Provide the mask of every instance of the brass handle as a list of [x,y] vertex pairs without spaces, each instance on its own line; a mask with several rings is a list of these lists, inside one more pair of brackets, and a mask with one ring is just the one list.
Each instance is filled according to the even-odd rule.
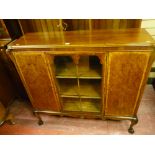
[[68,24],[64,22],[60,23],[56,26],[59,27],[60,27],[60,29],[64,30],[62,31],[66,31],[66,30],[68,26]]

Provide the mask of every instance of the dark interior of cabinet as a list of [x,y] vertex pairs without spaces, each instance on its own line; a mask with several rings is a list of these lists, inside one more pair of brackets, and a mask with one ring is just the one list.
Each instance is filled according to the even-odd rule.
[[[75,65],[72,58],[68,56],[55,56],[54,62],[55,64],[55,69],[56,77],[59,78],[77,78],[77,75],[79,78],[94,79],[101,79],[101,67],[102,67],[100,63],[99,58],[96,56],[84,56],[80,57],[78,65]],[[78,75],[77,74],[78,71]],[[78,70],[77,69],[78,67]]]
[[61,99],[62,105],[64,111],[72,111],[93,112],[100,112],[101,108],[102,94],[101,90],[102,90],[101,86],[102,76],[102,65],[101,65],[98,57],[96,56],[80,56],[79,62],[75,64],[73,58],[69,56],[55,56],[54,61],[55,74],[56,76],[58,87],[59,95]]

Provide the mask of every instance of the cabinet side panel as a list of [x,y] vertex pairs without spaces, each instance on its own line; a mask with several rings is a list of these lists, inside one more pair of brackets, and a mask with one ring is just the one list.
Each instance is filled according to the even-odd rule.
[[16,90],[14,89],[12,81],[6,71],[6,67],[4,65],[1,61],[0,59],[0,102],[2,102],[2,103],[6,108],[9,103],[10,102],[12,101],[16,94],[15,95]]
[[147,66],[149,60],[150,54],[149,52],[124,52],[126,53],[120,52],[110,52],[109,54],[109,58],[108,79],[108,84],[107,95],[106,106],[105,115],[120,116],[132,116],[134,113],[134,109],[137,103],[138,98],[141,85]]
[[43,53],[24,53],[25,52],[18,54],[19,53],[14,53],[15,61],[16,59],[16,64],[24,82],[28,92],[29,96],[34,108],[38,110],[47,110],[60,111],[60,107],[56,99],[55,94],[55,93],[52,86],[54,84],[52,83],[51,83],[46,64],[45,60],[43,56]]

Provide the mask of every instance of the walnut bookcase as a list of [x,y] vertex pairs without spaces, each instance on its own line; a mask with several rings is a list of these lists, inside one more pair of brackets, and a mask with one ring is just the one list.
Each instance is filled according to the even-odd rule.
[[56,115],[78,117],[123,120],[131,120],[131,124],[128,130],[130,133],[134,133],[133,127],[138,121],[137,112],[149,72],[155,56],[154,51],[154,42],[150,35],[143,29],[124,29],[120,30],[103,30],[81,31],[77,31],[42,33],[29,33],[8,45],[8,54],[15,65],[26,89],[33,107],[34,113],[39,118],[39,124],[44,124],[39,114],[44,113]]

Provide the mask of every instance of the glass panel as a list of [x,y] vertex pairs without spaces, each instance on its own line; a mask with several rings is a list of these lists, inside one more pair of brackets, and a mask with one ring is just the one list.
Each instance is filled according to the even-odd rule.
[[78,74],[79,78],[83,78],[94,79],[101,79],[102,68],[102,64],[101,66],[100,61],[98,57],[96,56],[81,56],[80,58],[78,68],[79,66],[79,72]]
[[58,83],[60,96],[64,97],[67,96],[74,96],[72,97],[76,96],[74,97],[78,96],[76,97],[80,96],[77,94],[79,94],[77,82],[77,79],[57,79]]
[[101,107],[101,103],[102,93],[101,95],[102,77],[102,66],[97,56],[80,56],[79,62],[78,65],[75,65],[71,57],[67,56],[55,56],[54,60],[56,76],[59,90],[59,94],[62,100],[63,110],[66,111],[71,111],[92,112],[100,112]]
[[80,99],[72,98],[62,98],[63,110],[66,111],[81,111],[81,108]]
[[76,97],[80,96],[82,98],[101,98],[101,80],[97,80],[91,79],[92,80],[86,79],[80,79],[79,82],[80,85],[78,89],[77,80],[78,79],[57,79],[60,93],[60,96],[64,97],[67,96]]
[[72,58],[68,56],[55,56],[54,60],[55,68],[56,77],[59,78],[74,78],[78,77],[76,75],[76,67],[74,63],[73,62]]
[[101,102],[100,104],[101,100],[99,99],[81,99],[81,105],[82,111],[89,112],[100,112],[101,106]]
[[81,98],[101,98],[101,80],[89,79],[80,79],[80,93],[79,91]]

